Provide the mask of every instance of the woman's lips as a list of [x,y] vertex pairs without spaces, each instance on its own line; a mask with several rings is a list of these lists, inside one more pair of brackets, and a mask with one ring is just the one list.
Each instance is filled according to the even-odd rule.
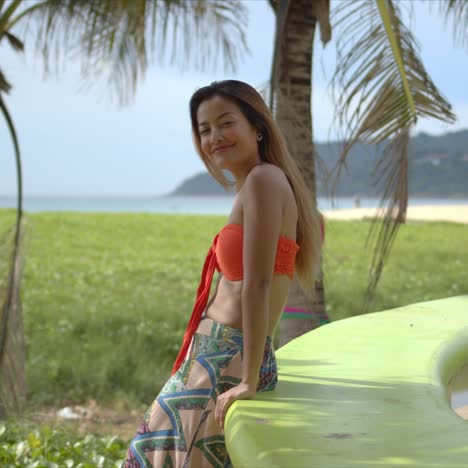
[[223,151],[232,147],[234,145],[228,145],[230,146],[225,146],[217,149],[213,152],[215,153]]

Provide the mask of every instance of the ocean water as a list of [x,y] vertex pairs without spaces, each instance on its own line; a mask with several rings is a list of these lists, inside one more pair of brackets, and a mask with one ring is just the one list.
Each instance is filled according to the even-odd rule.
[[[229,215],[233,202],[233,196],[174,196],[140,197],[24,197],[24,212],[45,212],[65,211],[88,212],[129,212],[152,213],[181,214],[198,214]],[[447,199],[443,198],[409,198],[409,205],[415,206],[428,205],[468,205],[468,198]],[[330,210],[355,208],[355,198],[337,198],[333,200],[326,198],[318,198],[318,205],[320,210]],[[370,208],[379,206],[379,198],[360,198],[360,208]],[[0,197],[0,208],[16,208],[16,197]]]

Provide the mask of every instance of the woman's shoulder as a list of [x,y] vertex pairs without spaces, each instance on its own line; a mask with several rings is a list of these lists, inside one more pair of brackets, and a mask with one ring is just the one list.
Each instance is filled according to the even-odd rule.
[[242,195],[242,205],[258,200],[262,200],[266,203],[284,207],[289,201],[289,191],[290,189],[288,180],[282,169],[273,164],[268,163],[264,163],[254,167],[249,173],[244,184],[245,188]]
[[258,183],[268,185],[272,188],[279,188],[288,183],[287,178],[285,174],[282,169],[274,164],[268,163],[263,163],[254,167],[250,172],[247,178],[252,183]]

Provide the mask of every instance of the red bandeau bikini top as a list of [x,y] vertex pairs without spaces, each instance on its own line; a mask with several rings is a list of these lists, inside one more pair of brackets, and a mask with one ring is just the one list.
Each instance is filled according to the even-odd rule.
[[[184,359],[193,336],[197,328],[208,301],[211,284],[215,269],[222,272],[225,277],[232,281],[243,279],[243,225],[231,223],[224,226],[214,239],[205,260],[193,311],[184,336],[183,343],[172,370],[172,375],[178,370]],[[274,269],[275,274],[285,274],[292,279],[294,275],[296,255],[300,248],[296,241],[285,236],[280,236],[278,241]]]
[[[243,279],[243,225],[230,223],[223,227],[219,233],[215,247],[215,252],[217,263],[215,268],[232,281]],[[295,241],[285,236],[280,236],[278,241],[274,269],[274,274],[286,274],[292,279],[294,275],[296,254],[300,247]]]

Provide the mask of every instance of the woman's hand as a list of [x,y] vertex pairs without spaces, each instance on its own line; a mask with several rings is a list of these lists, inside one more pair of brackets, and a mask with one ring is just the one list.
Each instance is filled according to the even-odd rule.
[[256,391],[244,383],[240,383],[240,384],[223,393],[218,396],[215,408],[215,419],[218,423],[223,431],[224,429],[224,424],[225,416],[228,410],[232,403],[236,400],[245,399],[249,399],[255,395]]

